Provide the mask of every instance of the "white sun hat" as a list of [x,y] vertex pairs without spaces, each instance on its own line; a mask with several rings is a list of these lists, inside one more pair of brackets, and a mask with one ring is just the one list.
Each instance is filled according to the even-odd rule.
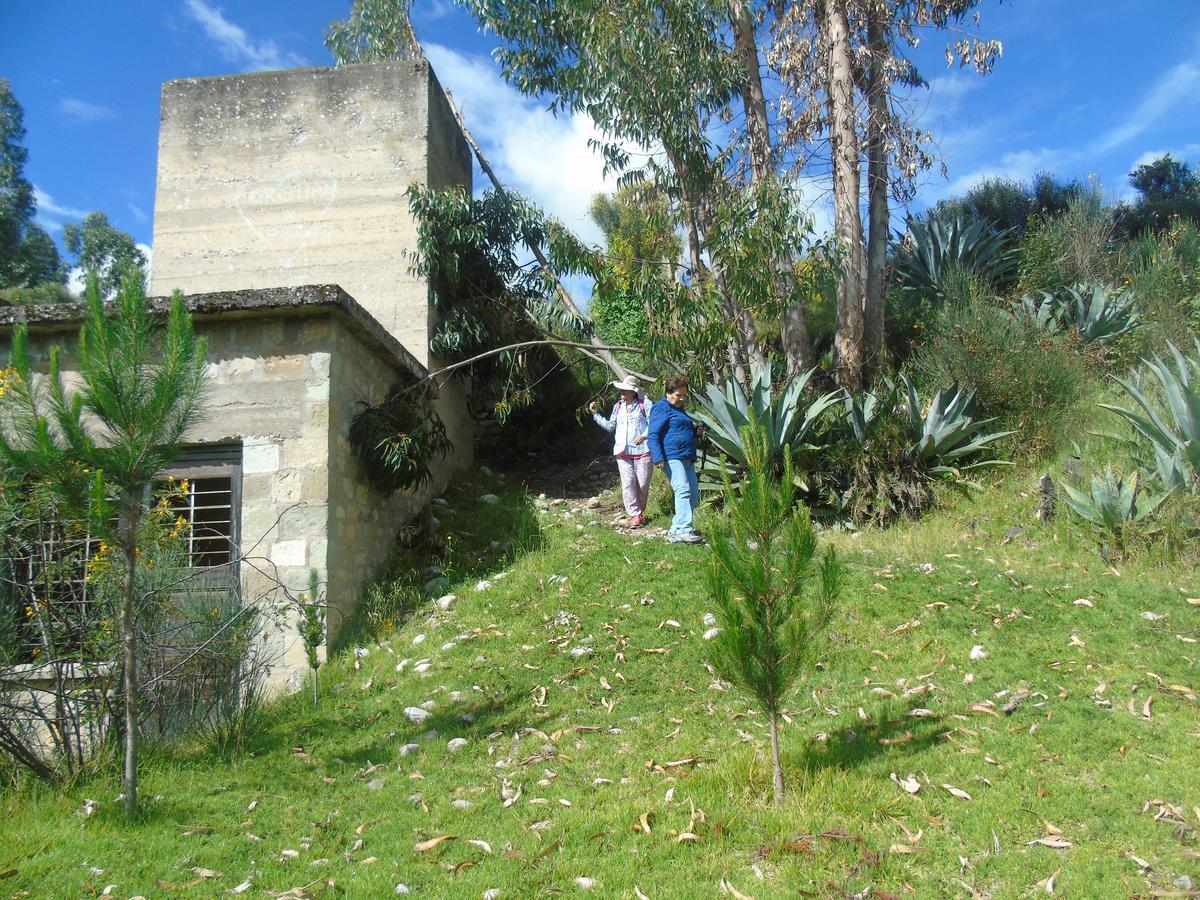
[[638,383],[632,376],[627,376],[625,379],[611,382],[612,386],[621,391],[628,391],[639,392],[640,390]]

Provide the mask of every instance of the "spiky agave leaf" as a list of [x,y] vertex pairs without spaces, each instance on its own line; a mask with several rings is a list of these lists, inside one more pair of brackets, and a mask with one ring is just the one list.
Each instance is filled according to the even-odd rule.
[[1154,497],[1150,496],[1139,483],[1139,473],[1135,471],[1126,477],[1120,476],[1110,466],[1101,474],[1093,476],[1086,492],[1064,481],[1063,486],[1067,504],[1074,512],[1086,520],[1107,530],[1116,532],[1127,524],[1138,522],[1154,514],[1168,495],[1164,493]]
[[1016,250],[1010,246],[1011,231],[995,232],[986,224],[978,221],[969,221],[959,212],[940,214],[931,212],[925,221],[914,220],[910,223],[908,238],[897,244],[894,253],[894,270],[902,288],[916,293],[944,298],[949,273],[955,268],[973,273],[983,281],[995,284],[1001,282],[1015,270],[1018,260]]

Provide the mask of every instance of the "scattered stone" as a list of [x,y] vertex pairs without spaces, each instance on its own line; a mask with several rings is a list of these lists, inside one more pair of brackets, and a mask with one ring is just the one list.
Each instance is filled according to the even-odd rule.
[[464,799],[456,799],[451,802],[451,806],[457,810],[464,811],[471,809],[473,805],[471,801]]
[[447,651],[451,650],[456,646],[455,642],[451,641],[443,644],[441,648],[443,651]]
[[969,658],[974,661],[985,659],[989,655],[985,648],[981,645],[973,645],[969,654]]
[[429,718],[431,714],[426,710],[420,707],[408,707],[404,709],[404,715],[414,724],[421,724]]
[[586,507],[590,509],[595,509],[601,507],[601,502],[598,496],[593,496],[587,500]]
[[468,743],[467,739],[461,737],[452,739],[447,743],[447,748],[450,752],[455,753],[466,747]]
[[1148,621],[1155,622],[1165,618],[1165,614],[1160,614],[1149,611],[1144,611],[1141,615],[1142,618]]
[[436,700],[430,699],[425,701],[420,704],[421,708],[428,710],[431,710],[436,707]]
[[415,665],[413,671],[419,674],[423,674],[431,670],[432,664],[430,660],[422,660]]
[[484,891],[482,895],[482,900],[498,900],[501,896],[501,891],[495,888],[491,888]]
[[474,590],[477,592],[482,592],[492,587],[492,582],[485,579],[478,582],[475,586]]
[[450,583],[448,579],[442,576],[437,576],[425,582],[422,588],[423,593],[430,596],[442,593],[449,587]]
[[1006,534],[1001,543],[1003,545],[1009,544],[1019,536],[1025,533],[1025,529],[1020,526],[1012,526],[1007,529]]
[[355,650],[355,654],[356,658],[361,659],[367,657],[369,654],[369,649],[365,647],[357,647]]
[[481,495],[478,499],[479,502],[487,505],[496,505],[500,502],[500,498],[496,495],[491,493]]
[[711,613],[706,613],[702,619],[702,624],[707,627],[715,626],[717,621],[715,615]]
[[384,779],[374,779],[367,783],[367,789],[375,791],[380,790],[384,785]]
[[708,641],[716,637],[722,630],[718,627],[713,627],[704,632],[703,636],[703,640]]
[[455,594],[447,594],[436,599],[436,605],[443,610],[449,610],[450,608],[458,598]]
[[1188,875],[1182,875],[1173,880],[1173,886],[1183,891],[1191,892],[1193,889],[1193,883]]
[[570,657],[577,660],[594,653],[594,651],[592,647],[577,646],[570,651]]
[[411,659],[405,658],[398,663],[395,668],[395,672],[403,672],[411,662]]
[[409,887],[403,883],[397,883],[395,890],[395,895],[410,895],[411,891]]
[[584,876],[580,876],[575,879],[575,882],[581,890],[592,890],[596,885],[595,879]]
[[414,743],[409,743],[402,746],[399,752],[401,757],[404,757],[416,754],[419,750],[419,745]]

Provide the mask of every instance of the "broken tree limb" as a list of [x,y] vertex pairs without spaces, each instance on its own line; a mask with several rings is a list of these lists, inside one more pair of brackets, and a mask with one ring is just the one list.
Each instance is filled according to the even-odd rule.
[[[519,342],[488,350],[464,360],[461,360],[429,373],[410,386],[407,390],[414,389],[427,382],[490,357],[507,351],[539,346],[562,346],[576,349],[590,356],[593,355],[589,351],[599,349],[611,353],[615,351],[621,352],[642,353],[640,348],[622,345],[610,345],[578,342],[559,339],[548,338]],[[648,382],[653,380],[636,373],[630,373]]]
[[[461,131],[479,163],[482,170],[492,184],[494,189],[507,203],[511,202],[509,193],[502,184],[487,160],[480,146],[469,129],[451,93],[446,91],[447,101]],[[522,225],[522,237],[544,271],[553,278],[558,299],[577,319],[587,320],[551,266],[539,244]],[[590,348],[603,364],[622,380],[632,373],[616,359],[611,350],[593,335],[590,339]]]

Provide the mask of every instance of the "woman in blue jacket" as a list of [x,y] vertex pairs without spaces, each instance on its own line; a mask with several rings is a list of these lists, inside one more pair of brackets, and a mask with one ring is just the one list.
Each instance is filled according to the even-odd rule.
[[654,464],[668,475],[675,495],[675,514],[667,534],[668,542],[700,543],[704,540],[693,528],[693,514],[699,498],[698,478],[695,469],[697,443],[696,422],[683,410],[689,398],[689,385],[686,376],[675,376],[667,380],[665,397],[656,402],[650,411],[647,441]]

